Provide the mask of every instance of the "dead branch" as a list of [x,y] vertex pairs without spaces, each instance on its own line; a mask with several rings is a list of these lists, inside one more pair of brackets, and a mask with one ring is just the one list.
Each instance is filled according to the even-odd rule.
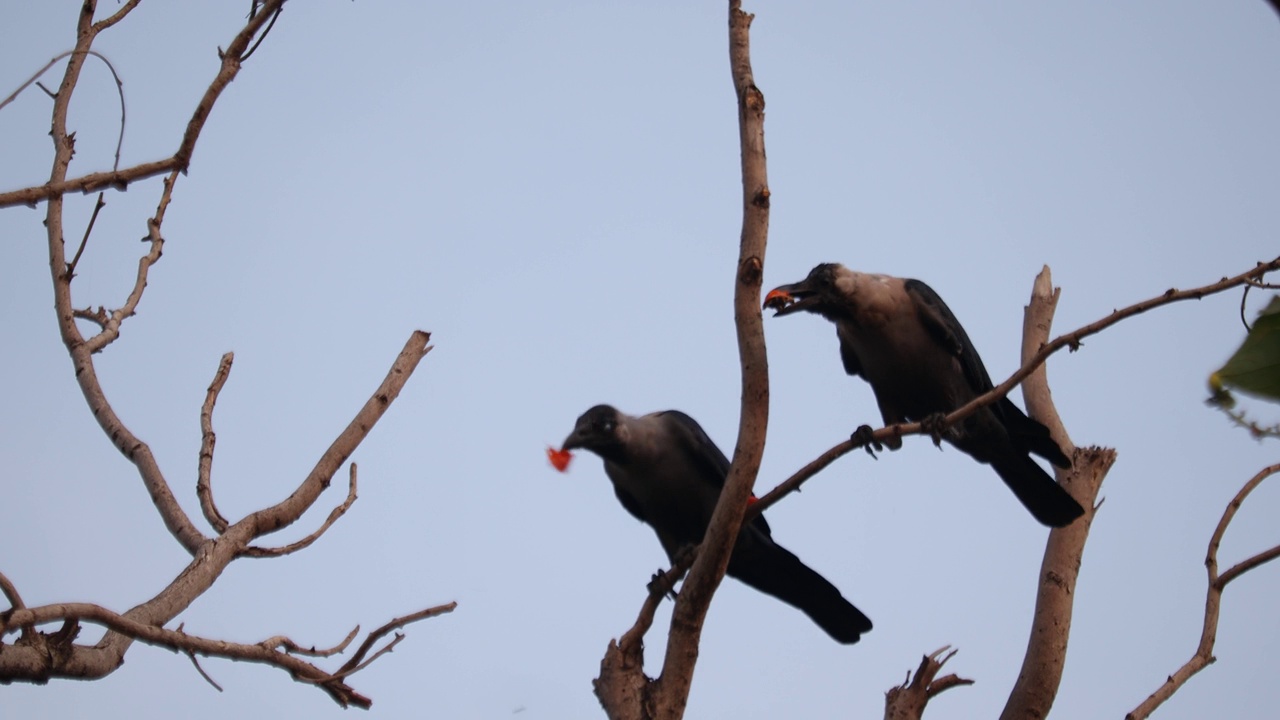
[[[1026,651],[1020,673],[1001,714],[1002,720],[1046,718],[1056,697],[1066,659],[1077,580],[1101,485],[1117,455],[1113,449],[1093,447],[1083,449],[1075,447],[1054,405],[1044,363],[1038,363],[1021,384],[1029,416],[1048,427],[1053,438],[1073,460],[1070,470],[1054,469],[1058,481],[1086,510],[1085,515],[1070,525],[1050,532],[1038,577],[1036,603]],[[1024,367],[1032,361],[1049,336],[1060,290],[1053,287],[1050,272],[1046,265],[1035,279],[1029,305],[1024,310],[1022,353]]]
[[230,523],[225,518],[216,507],[211,488],[211,471],[216,439],[212,424],[213,410],[218,397],[228,378],[234,359],[234,353],[228,352],[222,356],[214,378],[207,390],[206,398],[201,410],[200,419],[202,435],[202,443],[199,453],[196,491],[204,516],[217,533],[225,532]]
[[[73,260],[68,264],[63,229],[64,193],[78,182],[66,180],[76,137],[67,131],[67,110],[95,36],[122,20],[139,2],[130,0],[113,15],[95,24],[96,0],[83,0],[77,23],[77,42],[68,57],[61,84],[53,96],[51,136],[56,147],[49,182],[25,196],[48,200],[46,223],[51,276],[59,331],[73,363],[76,380],[94,417],[117,449],[134,464],[167,529],[192,556],[190,564],[153,598],[121,614],[86,602],[25,608],[15,588],[0,574],[0,587],[12,607],[0,616],[0,638],[21,628],[24,635],[13,645],[0,645],[0,683],[19,681],[43,683],[52,678],[98,679],[116,671],[132,642],[141,641],[186,653],[209,683],[213,681],[196,660],[196,654],[265,663],[286,670],[296,679],[320,686],[341,704],[368,707],[370,701],[350,688],[344,680],[392,649],[403,635],[369,652],[385,634],[412,622],[453,610],[453,603],[396,619],[371,634],[351,661],[332,674],[294,657],[295,644],[275,637],[270,644],[247,645],[203,638],[163,628],[216,581],[231,561],[253,551],[262,556],[285,554],[314,542],[355,500],[356,475],[352,464],[349,496],[313,535],[287,548],[265,551],[249,548],[252,541],[296,522],[312,505],[389,407],[430,348],[427,332],[413,332],[378,388],[287,499],[230,524],[212,503],[211,468],[216,437],[212,428],[212,409],[230,370],[232,355],[224,355],[200,415],[203,435],[197,489],[205,515],[218,534],[205,538],[178,504],[149,447],[130,432],[108,402],[96,372],[93,356],[119,337],[121,322],[134,314],[147,284],[148,271],[161,257],[164,242],[161,229],[179,171],[185,171],[198,136],[215,101],[239,71],[248,46],[278,14],[284,0],[265,0],[221,55],[222,65],[194,112],[176,154],[168,161],[110,175],[118,179],[143,168],[164,166],[168,172],[155,214],[147,221],[147,253],[140,259],[135,283],[124,303],[113,311],[74,310],[71,291],[75,264],[87,243],[92,221]],[[82,620],[108,628],[102,639],[92,646],[74,644]],[[86,341],[76,319],[92,320],[101,330]],[[47,634],[34,631],[37,625],[62,620],[61,630]]]
[[[187,633],[183,629],[173,630],[141,622],[90,603],[65,603],[15,611],[0,623],[0,638],[14,627],[25,625],[39,625],[60,620],[78,622],[85,621],[106,627],[116,634],[130,637],[147,644],[185,653],[265,664],[285,670],[296,680],[318,685],[341,705],[368,708],[372,700],[359,694],[341,680],[368,665],[349,668],[345,665],[338,673],[330,674],[315,666],[265,643],[245,644],[205,638]],[[412,622],[451,612],[457,603],[449,603],[395,619],[383,628],[396,628]],[[381,628],[367,638],[363,651],[386,632]],[[0,655],[4,658],[26,648],[13,645]],[[26,680],[35,678],[7,676],[8,680]],[[75,668],[73,652],[67,664]]]
[[[331,477],[369,431],[398,394],[422,358],[430,350],[428,333],[417,331],[412,334],[383,381],[349,427],[340,434],[296,492],[278,505],[252,514],[229,527],[215,538],[203,540],[189,565],[158,595],[120,615],[90,604],[60,604],[31,609],[15,609],[0,617],[0,637],[18,627],[64,619],[71,623],[87,620],[110,629],[95,646],[71,644],[71,630],[51,636],[40,635],[41,643],[5,645],[0,653],[0,681],[44,682],[53,677],[93,679],[104,677],[119,667],[128,648],[135,640],[200,654],[266,663],[286,669],[297,679],[316,683],[340,703],[364,707],[369,701],[332,676],[271,647],[242,645],[213,640],[190,641],[181,645],[178,633],[162,628],[205,592],[235,558],[242,556],[252,539],[294,523],[314,502]],[[442,610],[435,608],[395,620],[370,636],[374,641],[390,630]],[[339,670],[343,678],[355,671],[350,666]]]
[[920,720],[928,701],[938,694],[954,687],[973,684],[974,680],[961,678],[953,673],[936,679],[937,672],[959,651],[950,649],[950,646],[944,646],[929,655],[923,656],[913,680],[908,670],[907,679],[902,685],[890,689],[886,694],[884,719],[889,720]]
[[274,532],[293,523],[310,507],[329,484],[331,479],[363,440],[397,397],[420,361],[432,348],[428,343],[431,335],[422,331],[415,331],[402,349],[383,381],[348,425],[323,454],[310,473],[290,496],[276,505],[252,513],[236,525],[247,523],[252,527],[253,538]]
[[1208,578],[1202,634],[1196,650],[1190,659],[1174,673],[1154,692],[1126,716],[1126,720],[1143,720],[1181,688],[1195,674],[1216,661],[1213,652],[1216,641],[1222,594],[1228,583],[1245,573],[1280,556],[1280,546],[1276,546],[1247,558],[1220,575],[1218,573],[1218,549],[1227,528],[1248,495],[1267,478],[1280,471],[1280,464],[1274,464],[1259,471],[1241,488],[1226,508],[1210,539],[1205,561]]
[[278,557],[296,552],[309,546],[325,533],[335,522],[347,512],[357,498],[357,463],[351,463],[349,467],[349,492],[343,503],[333,509],[319,528],[305,538],[283,547],[271,548],[263,548],[252,546],[246,549],[242,556],[258,558]]
[[263,641],[259,644],[269,648],[280,648],[291,654],[313,657],[328,657],[343,652],[359,633],[360,628],[357,624],[341,642],[331,648],[318,649],[313,646],[309,648],[302,647],[286,636],[275,636]]
[[767,426],[769,390],[760,297],[770,207],[764,147],[764,97],[754,83],[750,61],[749,30],[753,16],[741,11],[741,0],[730,0],[728,10],[730,67],[738,100],[743,190],[743,218],[734,297],[734,313],[742,375],[742,403],[738,435],[728,476],[702,543],[675,603],[662,674],[652,683],[644,676],[641,646],[635,630],[649,625],[657,601],[650,592],[635,628],[627,636],[622,648],[612,642],[601,666],[601,674],[595,683],[596,693],[610,718],[660,718],[674,720],[683,717],[696,663],[701,630],[712,596],[723,578],[762,458]]

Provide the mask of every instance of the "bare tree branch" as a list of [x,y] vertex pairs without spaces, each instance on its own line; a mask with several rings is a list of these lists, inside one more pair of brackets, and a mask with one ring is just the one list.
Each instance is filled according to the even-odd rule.
[[738,101],[743,191],[743,218],[734,299],[734,313],[742,375],[741,411],[737,439],[729,472],[699,553],[685,579],[675,605],[662,674],[657,681],[654,717],[675,719],[683,716],[697,657],[701,629],[714,592],[724,576],[756,478],[765,445],[768,418],[769,386],[760,299],[770,207],[764,147],[764,96],[755,85],[750,62],[749,29],[753,16],[740,10],[740,0],[729,1],[729,46],[731,71]]
[[213,410],[218,397],[228,378],[234,359],[234,353],[228,352],[222,356],[214,378],[207,391],[206,398],[201,410],[200,419],[202,435],[202,443],[199,453],[196,491],[204,516],[217,533],[222,534],[230,524],[219,511],[214,500],[211,485],[211,470],[216,441],[216,434],[213,429],[212,422]]
[[131,183],[185,168],[185,160],[175,157],[143,163],[119,171],[100,171],[67,180],[51,181],[42,185],[29,187],[14,191],[0,192],[0,209],[19,206],[36,207],[40,202],[77,192],[85,194],[106,189],[126,190]]
[[274,548],[263,548],[252,546],[244,551],[243,556],[257,558],[277,557],[289,554],[308,547],[320,537],[350,508],[357,498],[357,466],[354,462],[349,465],[349,492],[343,503],[333,509],[319,528],[308,536],[286,546]]
[[66,108],[83,64],[83,59],[98,32],[109,27],[123,17],[120,13],[97,26],[89,25],[97,0],[85,0],[81,15],[76,48],[68,54],[70,59],[63,83],[55,96],[55,115],[61,113],[60,133],[55,132],[55,146],[68,146],[66,159],[55,162],[60,167],[46,184],[0,194],[0,208],[22,205],[33,206],[42,201],[52,201],[72,192],[86,193],[111,188],[122,190],[134,181],[170,172],[186,171],[200,133],[217,99],[239,72],[245,51],[258,32],[275,16],[286,0],[264,0],[261,13],[250,19],[221,55],[222,65],[195,109],[177,149],[171,158],[145,163],[119,171],[93,173],[70,180],[66,179],[66,166],[70,160],[70,142],[65,133]]
[[902,685],[892,688],[886,693],[884,720],[920,720],[928,701],[938,694],[954,687],[974,684],[973,680],[950,674],[940,678],[936,678],[937,673],[958,651],[945,646],[926,656],[923,656],[913,680],[909,671],[906,680]]
[[625,635],[622,643],[611,643],[601,665],[601,673],[595,682],[595,690],[610,719],[657,718],[674,720],[683,716],[697,658],[701,630],[712,596],[724,576],[763,454],[767,425],[769,389],[761,310],[759,302],[767,235],[770,191],[767,182],[763,135],[764,97],[753,81],[749,50],[749,29],[753,16],[741,11],[741,0],[730,0],[728,8],[730,67],[738,99],[743,189],[743,220],[734,296],[734,313],[742,375],[742,404],[738,435],[728,475],[706,533],[675,603],[662,674],[652,683],[644,676],[641,638],[661,597],[651,589],[635,626]]
[[276,505],[254,512],[236,525],[246,523],[251,526],[254,538],[276,531],[293,523],[310,507],[329,484],[330,480],[395,400],[420,361],[433,348],[428,344],[430,335],[422,331],[414,331],[381,384],[349,424],[324,453],[310,473],[290,496]]
[[[450,603],[425,610],[394,620],[370,635],[357,658],[332,675],[313,665],[264,643],[248,644],[209,639],[187,633],[183,629],[171,630],[134,620],[96,605],[85,603],[65,603],[15,611],[0,623],[0,636],[19,626],[29,624],[38,625],[59,620],[86,621],[107,627],[116,634],[131,637],[148,644],[181,652],[266,664],[285,670],[296,680],[318,685],[340,704],[368,708],[372,701],[359,694],[341,680],[368,665],[358,665],[368,647],[390,629],[452,611],[457,603]],[[13,645],[0,654],[0,663],[12,666],[11,657],[29,648]],[[34,679],[9,676],[5,679]],[[113,665],[106,672],[115,670]]]
[[[1055,469],[1058,481],[1086,510],[1085,515],[1068,526],[1050,531],[1040,570],[1034,615],[1021,671],[1001,714],[1002,720],[1042,718],[1047,717],[1056,697],[1066,659],[1077,580],[1087,539],[1096,508],[1095,504],[1102,482],[1116,458],[1115,450],[1095,447],[1081,449],[1074,446],[1052,400],[1045,365],[1041,362],[1027,375],[1022,387],[1028,415],[1048,427],[1053,438],[1073,460],[1070,470]],[[1050,272],[1046,265],[1034,281],[1030,304],[1024,310],[1022,357],[1024,367],[1032,361],[1049,336],[1060,290],[1053,287]]]
[[94,32],[100,32],[110,27],[119,22],[140,3],[141,0],[130,0],[112,15],[94,24]]
[[[344,679],[369,665],[403,639],[403,634],[370,653],[370,648],[388,632],[412,622],[453,610],[453,604],[420,611],[393,621],[371,634],[352,660],[333,675],[297,658],[295,654],[323,656],[347,647],[355,633],[332,651],[303,651],[285,637],[251,645],[203,638],[163,628],[205,592],[232,561],[249,553],[262,557],[286,554],[311,544],[351,506],[356,492],[356,467],[352,463],[349,495],[314,534],[285,548],[266,550],[248,547],[252,541],[294,523],[308,510],[395,399],[430,347],[427,332],[413,332],[378,388],[287,499],[230,524],[215,507],[211,486],[212,458],[216,442],[211,415],[234,358],[225,354],[210,386],[201,413],[202,443],[196,487],[203,511],[218,535],[205,538],[178,504],[149,447],[128,430],[105,397],[92,356],[118,338],[122,321],[134,314],[145,290],[149,269],[161,257],[164,241],[161,230],[179,170],[183,172],[214,102],[238,72],[248,46],[278,14],[284,0],[265,0],[254,5],[258,10],[221,54],[222,64],[187,125],[181,145],[171,160],[161,163],[168,171],[155,214],[147,222],[147,252],[140,260],[134,286],[122,306],[112,311],[74,310],[70,283],[93,226],[92,220],[71,263],[67,263],[63,227],[64,193],[78,182],[66,180],[76,138],[67,129],[67,110],[96,34],[113,26],[139,3],[131,0],[112,16],[93,24],[97,0],[83,0],[77,23],[76,46],[69,54],[60,88],[53,94],[52,127],[54,157],[47,185],[1,196],[45,199],[49,260],[59,332],[73,362],[75,377],[90,409],[109,439],[136,468],[168,530],[193,557],[187,567],[151,599],[121,614],[90,603],[57,604],[25,608],[15,588],[0,574],[0,587],[12,607],[0,615],[0,685],[17,680],[42,683],[52,678],[97,679],[113,673],[134,641],[141,641],[188,654],[203,677],[216,687],[195,656],[215,656],[268,664],[286,670],[296,679],[320,686],[340,704],[368,707],[370,701],[349,687]],[[83,619],[108,629],[94,646],[74,644]],[[82,319],[95,323],[101,331],[86,340],[76,322]],[[62,629],[48,634],[35,631],[37,625],[62,620]],[[24,635],[15,643],[4,646],[2,637],[21,628]],[[117,178],[159,166],[151,165],[111,174]]]
[[1208,577],[1202,634],[1195,653],[1153,693],[1126,716],[1126,720],[1144,720],[1175,693],[1193,676],[1216,660],[1213,654],[1220,614],[1222,594],[1227,584],[1244,573],[1280,556],[1280,546],[1273,547],[1238,563],[1223,574],[1218,574],[1218,550],[1227,528],[1248,495],[1270,476],[1280,471],[1280,463],[1262,469],[1245,484],[1228,505],[1210,539],[1205,562]]
[[305,649],[289,638],[282,635],[273,637],[263,641],[259,644],[269,648],[280,648],[291,654],[313,657],[328,657],[343,652],[359,633],[360,628],[357,624],[341,642],[331,648],[318,649],[313,646]]

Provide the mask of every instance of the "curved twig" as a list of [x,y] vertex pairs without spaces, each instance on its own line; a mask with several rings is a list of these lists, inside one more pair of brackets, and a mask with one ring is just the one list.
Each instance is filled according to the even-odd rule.
[[394,619],[373,631],[369,634],[353,656],[337,671],[331,677],[336,679],[348,676],[361,669],[378,656],[389,651],[391,647],[398,643],[404,636],[400,635],[387,646],[380,650],[366,662],[363,662],[366,655],[377,641],[388,633],[412,623],[451,612],[457,607],[457,602],[450,602],[435,607],[429,608]]
[[1202,634],[1195,653],[1154,692],[1126,716],[1126,720],[1143,720],[1181,688],[1190,678],[1216,660],[1213,654],[1219,619],[1222,593],[1228,583],[1246,572],[1280,556],[1280,546],[1273,547],[1238,563],[1222,575],[1218,574],[1218,549],[1228,526],[1248,495],[1267,478],[1280,471],[1280,464],[1274,464],[1260,470],[1238,492],[1228,505],[1210,539],[1205,561],[1208,578]]
[[275,548],[263,548],[255,546],[250,546],[241,554],[245,557],[260,558],[276,557],[287,555],[310,546],[320,537],[350,508],[357,498],[357,463],[351,463],[349,470],[349,491],[345,501],[331,511],[322,525],[315,531],[306,537],[289,545]]
[[322,649],[317,649],[313,646],[309,648],[302,647],[286,636],[275,636],[259,643],[261,645],[268,648],[280,648],[291,654],[313,657],[328,657],[343,652],[359,633],[360,626],[356,625],[340,643],[330,648]]
[[198,458],[198,473],[196,491],[204,516],[217,533],[224,533],[230,524],[219,511],[214,500],[211,485],[211,470],[216,441],[216,434],[213,429],[212,418],[214,407],[218,397],[227,380],[234,360],[234,353],[228,352],[222,356],[214,378],[207,390],[206,398],[201,410],[200,419],[202,442]]

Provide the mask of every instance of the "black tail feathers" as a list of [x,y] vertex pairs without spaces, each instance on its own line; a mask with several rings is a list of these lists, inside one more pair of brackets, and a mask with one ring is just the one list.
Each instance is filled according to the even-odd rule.
[[1037,520],[1046,526],[1058,528],[1068,525],[1084,513],[1082,506],[1028,455],[1015,453],[991,463],[996,472]]
[[773,596],[801,610],[834,639],[843,644],[857,643],[862,633],[872,630],[871,620],[844,598],[836,587],[802,562],[793,554],[765,537],[742,538],[735,549],[727,573],[756,589]]
[[999,411],[1001,418],[1013,444],[1024,451],[1033,453],[1044,458],[1057,467],[1064,468],[1071,468],[1071,461],[1052,438],[1048,429],[1041,423],[1028,417],[1025,413],[1006,397],[999,401]]

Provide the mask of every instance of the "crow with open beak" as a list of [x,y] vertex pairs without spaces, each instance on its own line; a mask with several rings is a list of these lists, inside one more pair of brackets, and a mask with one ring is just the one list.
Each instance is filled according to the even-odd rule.
[[[918,280],[852,271],[839,264],[820,264],[803,281],[774,288],[766,296],[763,307],[776,309],[775,317],[802,311],[819,314],[836,325],[841,358],[847,374],[862,377],[871,385],[885,425],[913,421],[938,422],[940,414],[948,413],[994,387],[979,355],[958,320],[936,292]],[[1039,522],[1051,527],[1064,527],[1083,514],[1083,508],[1030,457],[1031,452],[1062,468],[1072,465],[1043,424],[1029,418],[1006,397],[983,407],[943,433],[943,439],[980,462],[989,464]],[[901,446],[901,439],[887,443],[893,450]]]
[[[693,419],[674,409],[633,418],[607,405],[597,405],[581,415],[561,450],[583,448],[600,456],[619,500],[627,511],[654,529],[662,546],[673,563],[681,551],[702,542],[731,463]],[[842,596],[837,588],[774,541],[764,515],[742,526],[728,564],[726,574],[798,608],[838,642],[851,645],[872,628],[872,622]]]

